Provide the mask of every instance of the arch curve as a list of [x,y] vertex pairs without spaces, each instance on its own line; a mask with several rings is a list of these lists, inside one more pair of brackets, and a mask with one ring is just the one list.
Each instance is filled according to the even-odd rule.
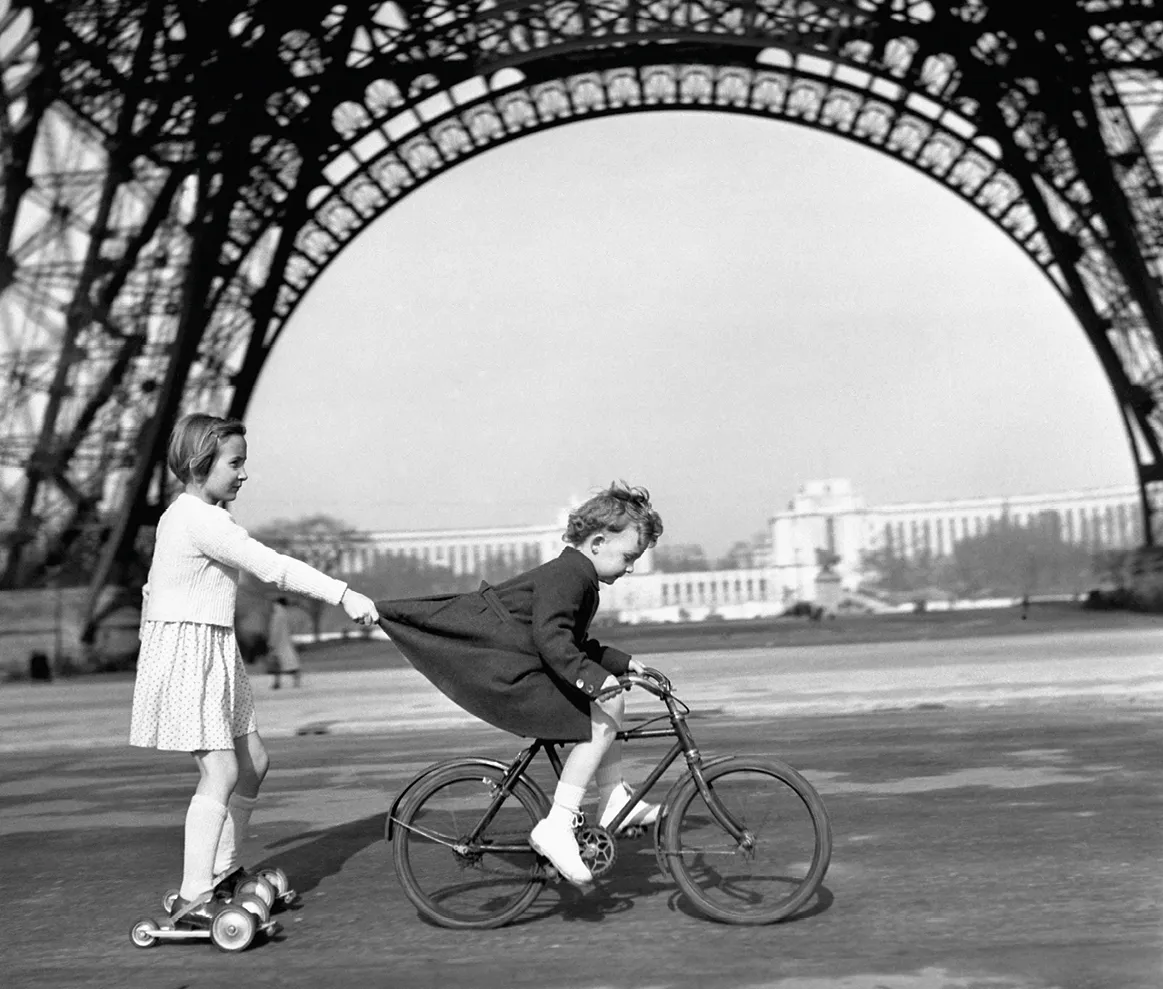
[[336,113],[346,145],[320,172],[335,177],[330,184],[315,187],[308,202],[313,212],[297,233],[273,310],[267,336],[272,342],[311,286],[357,235],[408,195],[458,165],[492,149],[559,126],[628,113],[678,111],[730,113],[795,124],[827,132],[888,155],[935,180],[984,215],[1004,233],[1065,293],[1055,257],[1018,180],[1003,167],[996,147],[978,135],[973,123],[933,104],[928,107],[890,99],[876,89],[886,81],[870,74],[861,88],[854,80],[829,79],[791,70],[706,62],[632,65],[589,71],[532,84],[521,80],[494,92],[478,79],[479,90],[465,100],[444,89],[425,98],[444,103],[440,113],[421,119],[413,101],[384,102],[355,111],[350,102],[340,103]]

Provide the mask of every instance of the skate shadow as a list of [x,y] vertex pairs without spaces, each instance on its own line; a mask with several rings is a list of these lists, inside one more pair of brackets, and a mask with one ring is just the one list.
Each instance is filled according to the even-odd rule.
[[349,861],[364,850],[385,840],[386,811],[366,817],[332,827],[298,834],[271,843],[266,847],[267,856],[253,867],[279,866],[290,878],[291,884],[300,895],[314,890],[324,880],[341,872]]

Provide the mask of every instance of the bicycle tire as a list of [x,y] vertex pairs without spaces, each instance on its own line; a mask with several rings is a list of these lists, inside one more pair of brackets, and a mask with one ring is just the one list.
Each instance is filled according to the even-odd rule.
[[[812,785],[792,767],[774,760],[731,760],[707,768],[703,777],[722,806],[756,838],[749,849],[736,842],[708,809],[693,778],[688,778],[668,805],[662,833],[663,851],[672,875],[683,894],[705,917],[736,925],[763,925],[785,919],[798,911],[819,888],[830,862],[832,842],[830,821],[822,800]],[[768,829],[781,827],[775,844]]]
[[[529,783],[520,778],[478,841],[468,850],[450,847],[464,840],[478,826],[503,777],[504,770],[468,761],[446,768],[419,782],[397,813],[398,830],[392,842],[395,870],[407,897],[424,917],[441,926],[458,929],[482,929],[502,926],[526,911],[544,888],[546,876],[535,852],[527,845],[528,833],[547,811],[542,799]],[[490,854],[491,845],[506,845],[506,850]]]

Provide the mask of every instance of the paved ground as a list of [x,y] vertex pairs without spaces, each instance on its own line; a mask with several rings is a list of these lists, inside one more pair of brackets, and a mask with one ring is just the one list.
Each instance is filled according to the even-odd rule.
[[[1163,739],[1163,690],[1152,636],[1136,634],[908,645],[856,647],[773,657],[750,652],[657,657],[691,700],[700,744],[709,755],[741,751],[782,758],[801,768],[823,793],[836,829],[835,855],[820,898],[794,921],[757,930],[726,927],[695,916],[642,844],[624,846],[616,871],[590,895],[552,887],[518,924],[495,932],[452,932],[421,922],[395,881],[382,826],[389,801],[416,771],[435,760],[467,752],[512,755],[517,740],[428,704],[407,677],[387,677],[378,689],[360,673],[313,679],[301,692],[260,690],[260,713],[271,737],[274,768],[251,829],[252,860],[280,864],[305,894],[301,908],[284,915],[284,934],[239,956],[223,956],[202,943],[134,950],[126,934],[137,916],[159,912],[157,898],[180,869],[180,821],[195,778],[185,758],[129,749],[122,744],[129,684],[112,682],[0,688],[0,740],[7,749],[0,774],[0,985],[27,989],[268,985],[288,986],[596,989],[600,987],[839,989],[1157,989],[1163,982],[1163,781],[1158,756]],[[665,743],[643,742],[634,747],[631,776],[641,776]],[[329,721],[330,734],[296,735],[297,729]]]
[[[1149,627],[958,639],[822,645],[802,648],[705,650],[647,655],[642,660],[667,672],[689,703],[734,717],[885,710],[922,704],[983,705],[1012,700],[1043,701],[1090,697],[1129,705],[1163,696],[1163,663],[1159,658],[1160,629]],[[417,726],[468,726],[475,722],[410,668],[315,672],[308,667],[303,688],[272,691],[267,676],[254,675],[260,729],[266,738],[288,737],[300,732],[359,733],[407,730]],[[58,680],[50,684],[20,683],[0,684],[0,753],[40,747],[122,746],[127,738],[133,683],[128,675]]]

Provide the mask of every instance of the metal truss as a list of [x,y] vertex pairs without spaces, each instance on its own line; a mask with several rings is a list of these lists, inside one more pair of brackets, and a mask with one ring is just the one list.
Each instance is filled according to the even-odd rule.
[[677,110],[746,114],[825,130],[891,156],[941,183],[995,223],[1045,274],[1075,313],[1112,384],[1139,474],[1148,539],[1157,538],[1163,494],[1163,307],[1158,290],[1163,242],[1163,13],[1147,0],[1067,0],[1039,10],[1004,2],[629,0],[320,3],[265,0],[228,4],[170,0],[0,0],[0,536],[0,583],[15,587],[69,574],[89,578],[95,602],[105,584],[131,582],[135,542],[151,526],[166,498],[163,453],[166,430],[179,410],[202,408],[241,416],[280,331],[312,284],[355,236],[407,194],[459,163],[500,144],[579,120],[633,112]]

